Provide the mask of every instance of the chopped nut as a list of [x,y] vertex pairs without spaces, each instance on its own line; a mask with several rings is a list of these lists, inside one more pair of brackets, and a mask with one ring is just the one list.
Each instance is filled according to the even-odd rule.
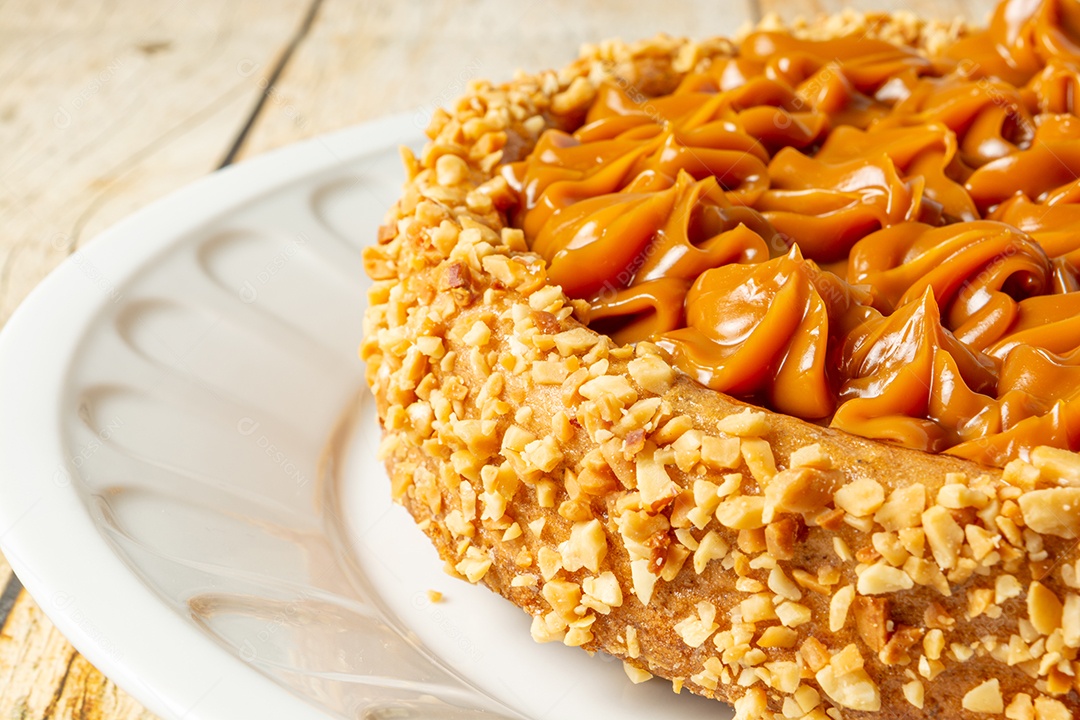
[[828,665],[831,655],[826,647],[818,640],[814,637],[810,636],[804,642],[800,648],[800,653],[809,668],[815,673],[819,671],[824,667]]
[[808,467],[801,467],[778,472],[765,488],[766,507],[769,512],[767,520],[771,522],[775,513],[814,513],[825,507],[831,500],[837,481],[837,474]]
[[955,642],[950,644],[949,649],[951,654],[957,661],[961,663],[965,662],[974,656],[974,651],[971,646]]
[[649,566],[649,560],[645,559],[631,561],[631,575],[634,592],[635,595],[643,605],[648,606],[651,601],[652,596],[658,576],[650,571]]
[[553,436],[546,436],[545,438],[528,443],[522,453],[522,457],[527,463],[529,468],[545,473],[551,473],[563,460],[563,454],[559,448],[557,442]]
[[813,519],[813,523],[827,530],[834,532],[839,532],[847,517],[847,513],[838,507],[825,511],[819,514]]
[[767,695],[764,689],[759,687],[749,687],[745,694],[734,702],[735,717],[741,719],[760,718],[765,717],[765,713],[768,708],[768,702]]
[[584,397],[590,400],[597,401],[604,399],[615,399],[623,406],[632,405],[637,399],[637,393],[630,385],[626,378],[620,375],[603,375],[587,381],[579,387],[578,392]]
[[458,563],[454,567],[456,571],[466,578],[472,583],[477,583],[485,576],[492,564],[492,559],[474,546],[470,546],[467,550],[464,558]]
[[738,467],[741,457],[741,441],[735,437],[720,438],[708,436],[701,436],[701,461],[711,468],[717,470],[732,469]]
[[1080,596],[1076,593],[1068,593],[1063,604],[1062,625],[1062,640],[1067,647],[1074,648],[1080,648]]
[[[678,441],[684,434],[693,430],[693,421],[688,415],[680,415],[671,418],[664,422],[661,426],[653,435],[651,439],[659,446],[663,446],[670,445]],[[659,399],[652,399],[655,401]]]
[[[671,446],[675,453],[675,461],[680,470],[687,473],[691,472],[697,466],[701,459],[701,443],[702,433],[694,428],[683,433]],[[637,405],[647,401],[642,399]],[[652,398],[658,402],[660,398]]]
[[916,483],[909,486],[898,488],[891,493],[886,501],[877,511],[874,516],[874,521],[882,526],[887,532],[896,532],[919,525],[921,521],[921,516],[925,509],[926,499],[926,489],[922,484]]
[[865,643],[875,652],[881,651],[885,646],[888,640],[890,619],[889,600],[884,598],[858,597],[854,599],[853,608],[857,631]]
[[902,686],[902,690],[905,698],[910,704],[919,709],[923,709],[924,705],[924,701],[925,691],[923,683],[917,679],[914,679]]
[[938,493],[937,504],[950,509],[961,509],[971,507],[981,509],[986,507],[991,500],[985,493],[961,483],[950,483],[941,487]]
[[482,320],[477,320],[465,334],[461,339],[465,344],[474,347],[483,347],[489,342],[491,335],[490,327]]
[[811,621],[811,612],[809,608],[804,605],[796,603],[787,600],[776,608],[776,614],[778,618],[785,627],[794,628]]
[[[563,639],[563,643],[567,646],[572,647],[581,647],[594,639],[594,634],[586,627],[580,627],[572,622]],[[585,616],[590,621],[594,620],[595,616]]]
[[965,535],[972,550],[973,556],[976,561],[981,561],[997,548],[1002,537],[976,525],[970,524],[965,527]]
[[687,517],[696,529],[702,530],[712,518],[712,515],[721,499],[717,494],[717,485],[707,480],[699,479],[694,482],[693,491],[695,507],[688,512]]
[[576,522],[572,527],[569,540],[560,545],[562,564],[565,569],[571,572],[575,572],[583,567],[594,573],[599,572],[599,566],[606,555],[607,549],[606,536],[600,521],[594,518],[586,522]]
[[616,489],[618,481],[607,466],[600,469],[583,468],[577,477],[577,483],[583,493],[599,497]]
[[904,528],[898,531],[898,537],[905,550],[915,557],[920,558],[924,555],[925,547],[925,533],[921,527],[915,527],[913,528]]
[[793,629],[781,626],[773,626],[767,627],[756,643],[758,647],[765,648],[781,648],[788,649],[794,647],[797,641],[798,636],[798,632]]
[[898,592],[896,591],[911,589],[914,585],[912,578],[904,570],[879,562],[865,569],[858,578],[857,591],[863,595],[872,595]]
[[567,625],[557,612],[552,611],[546,615],[540,615],[534,616],[530,630],[532,637],[535,642],[542,643],[562,641],[566,635]]
[[804,713],[809,713],[820,705],[820,695],[814,688],[809,685],[802,685],[794,692],[793,697],[798,704],[800,710]]
[[885,646],[879,653],[879,660],[885,665],[905,665],[911,662],[911,657],[908,650],[917,644],[924,634],[923,629],[901,625],[892,634]]
[[697,615],[685,618],[674,625],[674,630],[690,648],[698,648],[710,637],[715,633],[719,626],[715,621],[716,609],[712,603],[706,601],[698,602],[696,607]]
[[1000,684],[997,677],[984,682],[967,692],[962,699],[962,707],[967,711],[993,714],[1000,714],[1004,712],[1004,704],[1000,688]]
[[661,578],[668,582],[674,581],[683,567],[687,558],[691,555],[691,551],[680,545],[676,544],[667,546],[667,552],[666,559],[660,573]]
[[836,676],[832,666],[827,666],[816,672],[815,677],[824,692],[837,704],[843,707],[858,711],[869,712],[878,712],[881,708],[881,697],[879,688],[870,677],[864,668],[840,677]]
[[717,521],[725,527],[737,530],[754,529],[764,527],[762,517],[765,501],[764,496],[738,496],[721,502],[717,507],[715,514]]
[[888,532],[881,532],[879,533],[874,533],[871,539],[873,547],[884,559],[892,565],[898,567],[902,566],[906,561],[910,554],[904,547],[896,533]]
[[770,523],[765,529],[765,539],[767,552],[772,557],[778,560],[789,560],[794,558],[800,530],[800,522],[794,517],[788,516]]
[[1018,693],[1013,699],[1005,710],[1005,716],[1010,720],[1035,720],[1034,708],[1031,696],[1024,693]]
[[674,370],[660,357],[647,355],[631,360],[627,366],[627,370],[633,380],[643,389],[657,395],[663,395],[674,384]]
[[562,555],[549,547],[541,547],[537,553],[537,561],[541,574],[545,581],[551,580],[562,568]]
[[851,515],[858,517],[863,517],[874,514],[884,504],[884,488],[877,481],[867,478],[863,478],[851,482],[837,490],[834,496],[836,506]]
[[1032,582],[1028,590],[1027,600],[1029,620],[1038,632],[1044,635],[1050,635],[1060,628],[1062,621],[1063,605],[1054,592],[1039,582]]
[[554,343],[560,354],[564,357],[588,350],[595,346],[599,340],[599,336],[584,327],[579,327],[556,334],[553,338]]
[[[827,596],[832,595],[831,585],[836,583],[829,583],[823,582],[820,575],[816,576],[806,571],[796,567],[792,572],[793,579],[802,587],[808,590]],[[827,577],[831,578],[831,575]]]
[[697,548],[694,552],[694,557],[693,561],[695,572],[700,575],[704,570],[708,563],[713,560],[721,560],[727,556],[730,546],[714,531],[709,531],[700,541]]
[[1073,720],[1071,713],[1065,705],[1059,701],[1045,697],[1035,698],[1034,705],[1035,716],[1037,720]]
[[632,683],[639,684],[648,681],[654,676],[647,671],[625,661],[623,661],[623,668],[625,673]]
[[637,629],[634,626],[626,625],[625,635],[627,654],[630,658],[635,659],[639,657],[640,653],[640,648]]
[[1031,491],[1023,494],[1017,501],[1023,514],[1024,523],[1031,529],[1038,533],[1072,539],[1080,537],[1080,487],[1064,487]]
[[905,561],[903,569],[917,585],[932,587],[945,596],[951,596],[951,589],[947,579],[938,566],[933,562],[912,556]]
[[[738,532],[736,546],[744,553],[748,555],[755,555],[766,550],[767,547],[763,528],[757,528],[753,529],[743,529]],[[773,567],[775,564],[775,559],[768,556],[760,556],[751,561],[751,567]],[[760,565],[754,563],[769,563]]]
[[774,566],[771,570],[769,575],[767,584],[770,590],[776,594],[786,599],[796,601],[802,599],[802,592],[799,588],[783,571],[779,566]]
[[741,413],[728,415],[720,419],[717,425],[717,430],[724,434],[746,438],[760,438],[769,431],[766,413],[758,411],[753,411],[748,408]]
[[543,385],[561,385],[566,379],[569,373],[569,368],[566,362],[562,361],[537,361],[532,364],[531,371],[531,377],[536,384]]
[[757,593],[749,596],[742,600],[739,606],[743,622],[754,623],[778,619],[770,596],[765,593]]
[[1062,485],[1080,486],[1080,455],[1069,450],[1046,446],[1040,446],[1031,451],[1031,462],[1040,472],[1043,479]]
[[438,184],[447,187],[453,187],[461,184],[467,179],[469,170],[465,161],[457,155],[445,154],[440,156],[436,162],[436,175]]
[[541,594],[553,609],[569,622],[578,618],[574,610],[580,602],[581,596],[581,587],[573,582],[562,580],[552,580],[545,583],[542,589]]
[[753,478],[763,485],[768,482],[776,475],[777,471],[771,445],[767,441],[757,438],[744,438],[741,442],[741,452]]
[[924,530],[933,555],[936,562],[944,571],[956,567],[959,556],[959,552],[964,540],[964,532],[956,522],[946,508],[935,506],[924,512],[922,516]]
[[836,676],[841,677],[864,667],[864,661],[857,646],[853,643],[846,646],[838,653],[834,654],[830,661],[832,667]]
[[944,650],[944,635],[941,629],[935,628],[928,631],[924,637],[923,642],[924,653],[929,659],[936,660],[940,659],[942,651]]
[[635,465],[637,487],[641,495],[642,503],[655,511],[670,503],[680,492],[679,486],[672,481],[664,465],[656,460],[655,453],[646,450],[638,454]]
[[846,563],[854,561],[854,555],[845,541],[839,536],[835,536],[833,539],[833,545],[834,551],[840,560]]
[[555,506],[555,501],[556,487],[554,482],[545,480],[537,483],[535,488],[536,492],[537,504],[543,508],[551,508]]
[[853,585],[848,585],[835,592],[830,602],[830,631],[834,633],[838,632],[843,629],[846,624],[849,609],[855,597],[855,589]]
[[1037,468],[1021,459],[1017,458],[1007,463],[1003,470],[1002,479],[1009,484],[1026,491],[1033,490],[1040,478],[1040,472]]
[[795,662],[778,660],[764,663],[763,669],[768,672],[766,683],[771,687],[786,695],[790,695],[799,687],[801,670],[800,665]]
[[1010,599],[1020,596],[1023,592],[1023,587],[1015,576],[1006,574],[997,577],[995,581],[995,596],[994,600],[995,604],[1000,605]]
[[541,517],[528,523],[528,526],[531,532],[538,538],[541,536],[546,522],[546,518]]
[[832,468],[832,462],[820,444],[816,443],[798,449],[791,454],[789,462],[790,467],[808,467],[826,470]]

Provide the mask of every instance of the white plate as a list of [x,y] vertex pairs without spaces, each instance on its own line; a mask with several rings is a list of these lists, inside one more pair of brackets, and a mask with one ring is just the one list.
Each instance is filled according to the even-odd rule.
[[[365,287],[358,248],[370,240],[402,181],[397,145],[421,143],[411,114],[373,123],[280,150],[208,177],[116,225],[50,275],[13,316],[0,337],[0,543],[20,578],[57,626],[87,658],[145,705],[165,718],[236,720],[240,718],[583,718],[726,717],[721,705],[685,695],[676,699],[667,683],[629,684],[618,662],[556,645],[533,644],[527,615],[484,589],[448,578],[426,539],[403,510],[391,504],[385,471],[372,456],[380,435],[357,355]],[[444,602],[431,604],[428,589],[444,592]]]

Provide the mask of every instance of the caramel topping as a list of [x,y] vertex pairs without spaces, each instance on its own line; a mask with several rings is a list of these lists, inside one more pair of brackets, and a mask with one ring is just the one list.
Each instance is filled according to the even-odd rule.
[[592,304],[591,325],[624,344],[651,338],[686,372],[711,388],[860,435],[1000,466],[1042,444],[1080,450],[1080,39],[1080,0],[1011,1],[1001,3],[987,29],[966,35],[936,57],[863,36],[813,42],[777,32],[752,32],[736,51],[682,77],[672,93],[652,98],[612,79],[601,83],[580,127],[570,132],[548,130],[527,159],[504,166],[503,176],[519,196],[511,218],[548,265],[549,281]]

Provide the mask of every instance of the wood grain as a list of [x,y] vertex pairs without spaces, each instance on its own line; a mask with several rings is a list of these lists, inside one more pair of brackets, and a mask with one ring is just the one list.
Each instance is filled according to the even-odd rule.
[[434,107],[449,104],[462,93],[469,79],[483,77],[498,81],[509,79],[516,68],[534,71],[561,66],[576,57],[581,44],[609,37],[646,38],[661,32],[684,36],[731,33],[751,18],[751,4],[742,0],[691,0],[679,3],[678,13],[663,3],[604,0],[582,3],[571,0],[526,0],[517,4],[488,0],[463,0],[428,4],[387,1],[359,3],[329,0],[321,7],[310,34],[283,72],[239,156],[246,157],[302,138],[391,113],[414,110],[408,121],[423,129]]
[[0,321],[4,321],[34,285],[85,239],[153,199],[215,168],[260,96],[259,70],[272,64],[289,39],[304,8],[283,0],[218,3],[213,1],[153,3],[125,0],[93,7],[71,0],[14,3],[0,8],[0,25],[13,30],[5,35],[0,65],[0,146],[6,149],[0,161],[0,220],[5,230],[0,249]]
[[774,12],[789,20],[800,16],[810,18],[818,15],[839,12],[854,5],[860,10],[907,11],[921,18],[948,19],[959,16],[980,24],[984,21],[996,4],[996,0],[866,0],[862,2],[853,3],[847,0],[756,0],[762,14]]
[[[571,0],[444,0],[440,3],[333,0],[144,1],[0,0],[0,263],[0,324],[4,323],[24,297],[53,267],[108,225],[153,200],[228,162],[388,113],[415,110],[406,120],[421,129],[436,106],[452,103],[472,77],[506,80],[516,66],[532,71],[564,64],[583,42],[609,37],[640,38],[660,32],[690,36],[724,34],[773,10],[788,18],[840,10],[849,4],[841,0],[689,0],[674,7],[654,0],[575,2]],[[0,719],[149,720],[154,717],[100,674],[66,642],[13,577],[7,562],[0,556],[0,618],[4,617],[3,588],[14,602],[0,633]],[[922,16],[983,18],[994,0],[871,0],[858,7],[911,11]]]

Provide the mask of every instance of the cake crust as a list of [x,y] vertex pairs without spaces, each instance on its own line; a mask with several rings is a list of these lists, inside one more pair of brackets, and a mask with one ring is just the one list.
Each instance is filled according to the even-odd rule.
[[[1080,709],[1080,559],[1080,456],[1046,448],[1001,470],[867,440],[751,406],[708,389],[674,370],[659,348],[647,343],[621,347],[586,327],[588,307],[547,282],[543,259],[528,250],[521,231],[507,226],[503,211],[515,200],[497,166],[525,156],[543,130],[577,124],[603,79],[653,95],[671,89],[685,73],[733,52],[727,39],[693,42],[662,37],[631,45],[611,41],[591,48],[563,71],[519,76],[504,86],[476,82],[451,112],[437,112],[421,157],[402,151],[409,179],[364,263],[373,280],[361,351],[385,433],[379,451],[390,475],[393,497],[411,513],[454,575],[489,586],[533,616],[533,637],[619,656],[635,683],[657,674],[679,687],[733,704],[739,718],[906,718],[917,712],[939,717],[1072,718]],[[859,24],[886,39],[926,48],[961,34],[963,27],[850,14],[795,31],[820,36],[843,34]]]

